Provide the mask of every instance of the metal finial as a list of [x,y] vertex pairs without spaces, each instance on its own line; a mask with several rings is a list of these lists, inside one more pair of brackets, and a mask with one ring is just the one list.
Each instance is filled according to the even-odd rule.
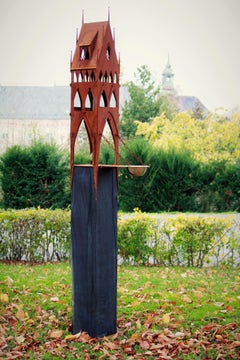
[[76,28],[76,44],[78,40],[78,28]]
[[110,24],[110,6],[108,6],[108,21]]
[[84,24],[84,8],[82,11],[82,24]]

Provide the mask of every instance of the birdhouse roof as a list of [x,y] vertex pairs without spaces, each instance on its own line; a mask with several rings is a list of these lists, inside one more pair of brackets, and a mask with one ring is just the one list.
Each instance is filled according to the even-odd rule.
[[[76,48],[72,62],[71,67],[72,70],[83,69],[95,69],[98,65],[100,60],[104,55],[106,58],[107,48],[111,49],[111,57],[116,60],[116,55],[115,51],[114,42],[110,26],[109,21],[105,21],[101,22],[83,23],[81,29],[79,37],[77,40]],[[110,45],[113,44],[113,46]]]

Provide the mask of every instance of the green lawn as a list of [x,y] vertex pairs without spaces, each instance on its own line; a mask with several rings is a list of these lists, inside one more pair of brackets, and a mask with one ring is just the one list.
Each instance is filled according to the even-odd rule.
[[118,333],[102,339],[92,339],[85,332],[75,336],[71,335],[71,269],[68,263],[33,265],[1,263],[0,268],[0,359],[63,359],[141,359],[240,359],[240,269],[220,268],[188,269],[184,268],[136,267],[123,266],[118,268]]

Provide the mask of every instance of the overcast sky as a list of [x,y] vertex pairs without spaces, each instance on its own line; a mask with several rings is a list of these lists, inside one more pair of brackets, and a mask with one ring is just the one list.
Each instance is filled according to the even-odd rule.
[[85,22],[104,21],[108,19],[108,7],[110,7],[110,19],[111,27],[115,29],[116,47],[121,59],[121,83],[133,79],[133,74],[140,65],[147,65],[158,85],[161,81],[161,75],[167,62],[168,54],[175,76],[175,86],[181,95],[193,95],[199,98],[209,110],[213,111],[220,107],[230,110],[236,107],[240,107],[240,0],[82,0],[0,0],[0,84],[4,86],[13,85],[37,85],[41,86],[62,85],[69,85],[70,81],[69,63],[71,50],[75,49],[76,28],[80,29],[82,20],[82,9],[85,14]]

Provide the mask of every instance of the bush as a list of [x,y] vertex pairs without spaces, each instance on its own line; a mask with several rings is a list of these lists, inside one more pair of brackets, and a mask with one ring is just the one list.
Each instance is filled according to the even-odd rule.
[[152,254],[151,245],[152,237],[154,234],[154,224],[156,223],[153,218],[149,215],[143,214],[137,207],[134,211],[134,216],[132,217],[123,218],[119,219],[118,226],[118,251],[120,256],[125,263],[141,264],[145,264],[149,262],[149,258]]
[[[197,211],[199,206],[198,201],[198,194],[201,188],[200,165],[194,160],[188,152],[184,151],[180,152],[174,149],[170,149],[166,151],[161,149],[157,149],[153,150],[145,140],[140,139],[129,143],[130,150],[134,153],[146,164],[151,166],[143,177],[133,177],[125,171],[119,179],[119,206],[122,211],[130,211],[135,207],[140,207],[144,212],[175,211]],[[135,164],[137,159],[130,155],[125,155],[130,164]]]
[[20,210],[0,212],[0,259],[3,260],[38,262],[69,259],[70,253],[70,211],[61,210],[28,209],[30,210]]
[[[223,217],[211,216],[166,214],[161,215],[144,213],[135,208],[134,214],[128,214],[120,213],[118,221],[118,252],[121,259],[124,263],[137,264],[151,264],[163,266],[178,266],[201,267],[209,264],[218,266],[223,265],[238,266],[240,255],[240,222],[236,215],[230,215]],[[48,210],[40,209],[15,210],[0,212],[0,260],[39,262],[70,259],[70,241],[71,237],[70,218],[70,210]]]
[[221,162],[213,162],[206,164],[202,166],[202,182],[203,186],[199,193],[199,210],[204,212],[207,211],[223,212],[226,211],[240,211],[240,161],[233,163],[223,161]]
[[22,148],[18,146],[14,146],[8,149],[5,154],[1,157],[0,167],[1,173],[1,181],[3,196],[3,205],[5,209],[9,208],[18,209],[33,207],[50,208],[63,208],[68,206],[70,202],[69,173],[69,167],[62,153],[58,150],[56,146],[48,144],[36,143],[28,148]]
[[119,254],[125,262],[140,263],[148,263],[157,264],[163,266],[176,266],[201,267],[209,264],[214,265],[227,264],[236,267],[239,263],[240,252],[239,229],[239,224],[234,216],[225,218],[210,216],[189,215],[153,216],[149,214],[138,213],[121,219],[119,223],[118,234]]

